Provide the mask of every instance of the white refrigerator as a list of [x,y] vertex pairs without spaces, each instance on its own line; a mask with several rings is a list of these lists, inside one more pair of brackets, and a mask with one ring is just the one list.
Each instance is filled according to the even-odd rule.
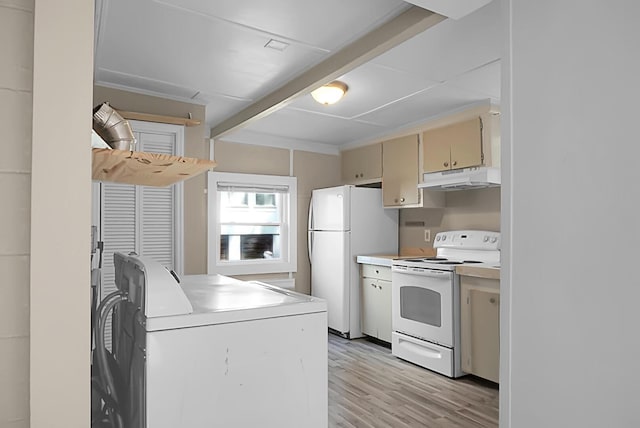
[[356,260],[357,255],[372,254],[398,254],[398,209],[383,209],[382,192],[380,188],[368,188],[347,185],[336,187],[313,190],[309,211],[308,228],[308,248],[311,265],[311,295],[326,300],[327,306],[328,328],[333,332],[350,339],[364,337],[361,331],[359,270]]

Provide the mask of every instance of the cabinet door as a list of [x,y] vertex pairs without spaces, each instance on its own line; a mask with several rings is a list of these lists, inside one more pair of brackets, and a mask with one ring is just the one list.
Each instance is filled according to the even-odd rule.
[[419,179],[418,138],[417,134],[398,138],[383,142],[383,183],[382,187],[383,191],[383,205],[386,207],[396,207],[405,205],[418,204],[420,201],[420,195],[417,187]]
[[372,337],[378,337],[377,319],[377,309],[378,305],[377,303],[379,295],[377,284],[377,280],[366,277],[362,277],[361,282],[362,295],[361,310],[362,332]]
[[483,164],[482,147],[482,123],[480,117],[423,132],[423,162],[424,172],[432,172],[469,167]]
[[379,303],[378,312],[379,313],[378,320],[378,339],[391,343],[392,325],[392,317],[391,288],[392,284],[391,281],[381,280],[377,280],[378,287]]
[[450,147],[449,130],[450,126],[443,127],[429,130],[423,133],[423,166],[424,172],[434,172],[447,170],[451,169]]
[[475,118],[458,124],[457,123],[450,136],[451,152],[451,168],[455,169],[481,165],[483,164],[482,147],[482,123],[480,118]]
[[343,182],[348,183],[373,182],[381,180],[382,174],[382,147],[381,143],[377,143],[355,149],[343,151],[341,156],[342,164],[342,178]]
[[461,328],[462,332],[462,370],[497,383],[499,379],[499,313],[500,299],[499,290],[472,286],[466,286],[463,283],[462,288]]

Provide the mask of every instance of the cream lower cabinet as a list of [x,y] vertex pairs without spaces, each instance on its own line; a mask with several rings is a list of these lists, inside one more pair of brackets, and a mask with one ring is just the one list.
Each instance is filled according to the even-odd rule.
[[461,346],[462,370],[466,372],[497,383],[499,382],[499,355],[500,345],[499,334],[500,330],[499,325],[500,299],[499,280],[462,275],[460,279],[461,295]]
[[362,330],[364,334],[378,339],[390,343],[392,330],[391,323],[391,267],[365,264],[361,264],[361,318]]

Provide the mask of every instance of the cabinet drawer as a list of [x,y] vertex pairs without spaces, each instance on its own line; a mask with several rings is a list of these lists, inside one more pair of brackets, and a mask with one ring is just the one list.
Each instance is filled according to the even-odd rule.
[[376,265],[362,264],[362,277],[366,277],[371,278],[380,279],[388,281],[391,281],[391,268],[389,267]]

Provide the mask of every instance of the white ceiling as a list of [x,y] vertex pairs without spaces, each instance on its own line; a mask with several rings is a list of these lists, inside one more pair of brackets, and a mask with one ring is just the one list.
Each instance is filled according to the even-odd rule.
[[[206,105],[206,121],[209,129],[238,113],[372,30],[410,8],[411,4],[398,0],[326,0],[321,2],[305,0],[96,0],[96,35],[95,80],[97,84]],[[340,77],[350,87],[345,98],[333,106],[323,106],[314,102],[308,94],[301,95],[282,108],[225,135],[225,140],[329,151],[373,140],[469,104],[488,101],[498,104],[500,96],[500,3],[496,0],[457,20],[447,19]],[[271,39],[288,44],[283,51],[264,47]],[[478,7],[488,0],[466,0]],[[439,2],[443,0],[420,0],[420,3]]]

